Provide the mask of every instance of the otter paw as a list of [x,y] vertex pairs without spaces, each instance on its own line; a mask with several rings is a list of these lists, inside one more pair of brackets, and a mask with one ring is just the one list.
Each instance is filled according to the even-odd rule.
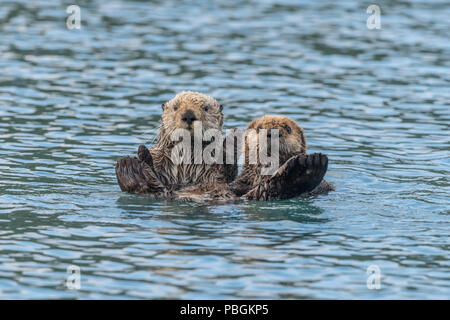
[[162,196],[168,195],[169,193],[163,185],[159,181],[151,168],[144,162],[136,158],[126,157],[117,161],[116,166],[116,175],[118,183],[122,191],[133,193],[147,193],[158,194]]
[[120,187],[122,191],[132,192],[139,184],[141,179],[140,177],[136,177],[133,169],[132,158],[128,157],[120,159],[116,162],[116,166],[115,168],[117,180]]
[[274,176],[269,179],[269,188],[268,192],[271,194],[278,195],[280,199],[285,199],[297,196],[305,192],[311,191],[320,184],[327,170],[328,164],[328,158],[325,154],[318,153],[313,154],[300,156],[300,155],[290,158],[277,172]]
[[287,160],[277,171],[277,172],[267,179],[265,179],[257,186],[244,196],[248,199],[265,200],[286,199],[298,196],[303,193],[311,191],[319,185],[323,178],[327,170],[328,162],[328,157],[320,152],[308,155],[296,155]]
[[138,149],[138,159],[146,163],[152,168],[153,168],[153,160],[151,155],[149,151],[144,145],[140,145]]

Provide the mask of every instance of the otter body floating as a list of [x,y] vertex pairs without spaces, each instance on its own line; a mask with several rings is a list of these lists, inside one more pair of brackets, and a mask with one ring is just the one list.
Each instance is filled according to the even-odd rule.
[[[159,133],[156,144],[149,149],[142,145],[138,148],[138,158],[125,157],[116,162],[116,176],[121,190],[132,193],[145,194],[154,199],[181,199],[206,201],[211,200],[233,201],[241,199],[264,200],[287,199],[312,191],[321,184],[323,191],[327,191],[329,184],[324,182],[323,177],[327,170],[328,156],[321,154],[306,155],[306,144],[303,131],[294,121],[286,117],[274,116],[265,116],[252,122],[249,126],[243,138],[232,135],[221,141],[217,137],[204,140],[203,135],[208,132],[221,132],[223,123],[222,107],[214,98],[195,92],[182,92],[166,103],[162,105],[163,114]],[[248,132],[255,129],[257,133],[262,129],[269,130],[269,139],[271,129],[277,129],[279,141],[279,153],[277,160],[281,166],[269,174],[262,174],[267,165],[259,158],[252,164],[249,158],[250,151],[260,150],[262,140],[256,135]],[[180,151],[173,138],[178,129],[188,133],[187,144],[188,153],[182,155],[181,162],[175,161]],[[245,161],[242,174],[237,178],[237,160],[242,150],[238,146],[239,139],[244,139]],[[201,155],[208,154],[217,155],[222,152],[222,156],[207,162],[196,160],[198,152],[196,143],[200,142],[199,150]],[[199,140],[195,135],[199,124],[201,136]],[[232,163],[223,164],[224,160],[232,158]],[[213,142],[218,147],[211,152]],[[274,151],[269,148],[271,155]]]

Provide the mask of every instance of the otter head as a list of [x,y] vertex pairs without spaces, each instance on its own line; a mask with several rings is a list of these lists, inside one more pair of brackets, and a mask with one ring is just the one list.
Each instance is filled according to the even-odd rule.
[[306,154],[306,143],[304,134],[302,129],[296,122],[289,118],[284,116],[266,115],[251,122],[247,129],[254,129],[249,132],[249,138],[246,142],[246,150],[254,148],[258,146],[258,135],[263,133],[260,129],[265,129],[266,131],[268,149],[270,153],[271,138],[273,134],[278,134],[279,140],[279,150],[280,158],[284,162],[290,157],[296,154]]
[[188,91],[180,93],[170,100],[162,105],[163,112],[162,117],[162,129],[169,133],[172,132],[176,129],[185,129],[192,131],[195,125],[201,124],[203,131],[210,129],[216,129],[221,131],[223,122],[222,106],[212,97],[201,94],[202,93]]

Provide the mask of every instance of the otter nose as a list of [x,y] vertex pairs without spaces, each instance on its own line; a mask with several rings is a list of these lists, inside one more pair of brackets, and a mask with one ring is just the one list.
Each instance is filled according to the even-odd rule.
[[190,125],[197,119],[194,113],[190,110],[187,110],[182,116],[182,120]]

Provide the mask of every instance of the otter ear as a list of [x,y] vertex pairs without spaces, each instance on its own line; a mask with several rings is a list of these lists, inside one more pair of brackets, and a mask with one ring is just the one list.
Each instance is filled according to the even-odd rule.
[[221,112],[223,110],[223,106],[224,105],[220,104],[219,109]]
[[162,110],[164,110],[166,106],[164,102],[161,106]]

